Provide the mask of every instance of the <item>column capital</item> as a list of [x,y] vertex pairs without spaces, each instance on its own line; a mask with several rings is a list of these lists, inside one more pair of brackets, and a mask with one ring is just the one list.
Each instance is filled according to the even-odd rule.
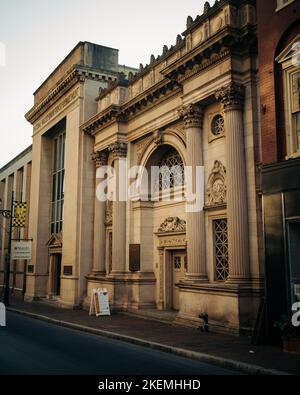
[[108,157],[107,152],[103,151],[96,151],[98,152],[94,152],[91,154],[91,158],[94,162],[96,167],[97,168],[108,165],[107,164],[107,161]]
[[181,118],[183,118],[185,126],[185,128],[202,128],[203,122],[203,110],[201,106],[199,105],[193,104],[189,104],[191,105],[184,106],[179,110],[179,114]]
[[230,84],[217,90],[215,94],[215,98],[222,103],[224,107],[224,111],[237,110],[241,110],[243,106],[245,94],[245,89],[243,85],[238,84],[234,82],[231,82]]
[[112,144],[108,147],[108,151],[112,154],[115,159],[118,158],[126,158],[127,154],[127,143],[118,141]]

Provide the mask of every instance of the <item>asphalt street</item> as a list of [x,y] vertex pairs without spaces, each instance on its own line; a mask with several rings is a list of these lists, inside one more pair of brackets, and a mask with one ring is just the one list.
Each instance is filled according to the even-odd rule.
[[0,329],[0,375],[6,374],[29,375],[33,374],[42,375],[220,375],[237,374],[235,372],[207,364],[138,346],[65,328],[12,313],[7,313],[7,327]]

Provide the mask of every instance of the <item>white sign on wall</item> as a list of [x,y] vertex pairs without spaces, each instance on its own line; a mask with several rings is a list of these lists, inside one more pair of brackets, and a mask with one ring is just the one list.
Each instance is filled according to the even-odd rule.
[[108,293],[107,289],[93,289],[90,306],[90,310],[89,314],[92,315],[96,315],[97,317],[102,316],[110,316],[110,309],[108,297]]
[[5,327],[6,325],[6,309],[4,304],[2,303],[0,303],[0,327]]
[[11,256],[12,260],[29,260],[31,259],[32,247],[32,240],[20,241],[13,240],[12,243],[11,252]]

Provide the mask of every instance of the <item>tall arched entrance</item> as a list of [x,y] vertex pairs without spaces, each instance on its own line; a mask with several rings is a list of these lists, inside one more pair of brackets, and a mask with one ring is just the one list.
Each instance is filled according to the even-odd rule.
[[[142,227],[143,237],[140,239],[151,240],[151,249],[153,249],[153,263],[156,280],[156,305],[159,310],[179,310],[180,302],[180,298],[178,284],[184,277],[187,266],[186,241],[185,205],[184,190],[184,163],[182,158],[177,149],[173,145],[165,144],[156,148],[149,157],[145,166],[149,177],[148,184],[148,191],[151,191],[151,205],[146,214],[145,220],[152,223],[152,229]],[[149,249],[149,244],[140,247]],[[158,168],[153,172],[152,167]],[[157,178],[153,181],[153,175]]]

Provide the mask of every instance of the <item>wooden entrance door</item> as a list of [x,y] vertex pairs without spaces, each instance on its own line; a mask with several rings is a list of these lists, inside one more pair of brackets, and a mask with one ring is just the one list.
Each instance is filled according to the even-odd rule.
[[174,251],[172,255],[172,259],[173,287],[173,309],[178,310],[179,310],[179,289],[176,285],[179,281],[183,279],[185,274],[187,265],[187,261],[186,252],[184,251]]
[[55,254],[54,259],[54,273],[53,290],[53,294],[56,296],[60,296],[61,288],[61,265],[62,255],[60,254]]

